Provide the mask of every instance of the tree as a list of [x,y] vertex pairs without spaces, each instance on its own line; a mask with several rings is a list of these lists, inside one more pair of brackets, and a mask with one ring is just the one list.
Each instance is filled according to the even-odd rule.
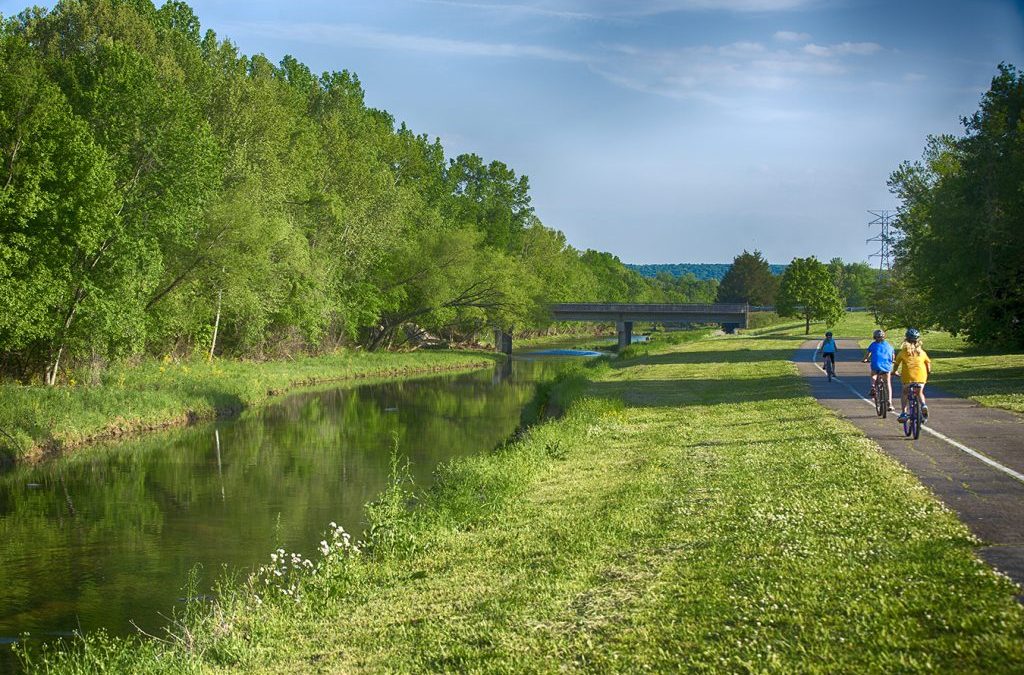
[[452,195],[450,214],[456,222],[473,224],[485,234],[484,244],[503,250],[510,250],[516,247],[533,211],[529,194],[529,182],[526,176],[517,177],[514,171],[498,160],[485,165],[482,159],[474,154],[463,154],[452,160],[448,172],[448,179]]
[[729,303],[746,303],[754,305],[770,305],[774,303],[779,281],[771,272],[769,264],[759,251],[749,252],[745,250],[735,257],[732,265],[722,280],[718,290],[717,301]]
[[845,264],[842,280],[841,294],[845,299],[847,306],[856,307],[863,307],[871,305],[880,277],[879,271],[866,263],[857,262]]
[[55,383],[61,370],[129,355],[210,354],[216,325],[218,354],[247,355],[357,343],[372,347],[400,344],[409,325],[460,340],[492,327],[533,329],[550,323],[546,305],[560,300],[675,301],[713,297],[716,285],[688,278],[647,281],[609,253],[577,250],[533,215],[528,180],[500,161],[485,162],[474,153],[448,159],[439,141],[413,132],[387,112],[367,107],[360,79],[348,70],[317,75],[290,55],[275,65],[262,55],[246,56],[232,43],[202,29],[198,16],[181,0],[169,0],[157,8],[151,0],[73,0],[0,21],[0,333],[0,371],[22,377],[45,368],[47,382]]
[[823,320],[830,329],[842,316],[844,312],[843,302],[827,266],[812,256],[808,258],[795,258],[783,273],[776,303],[776,310],[780,316],[804,318],[806,323],[805,333],[809,334],[811,321]]
[[900,199],[898,227],[903,235],[895,251],[906,285],[921,295],[919,324],[933,324],[955,333],[965,333],[971,342],[1024,348],[1024,161],[1024,75],[1011,65],[1001,64],[976,113],[963,120],[966,135],[929,137],[921,162],[905,162],[890,176],[889,187]]
[[[4,173],[0,190],[0,300],[0,344],[6,352],[28,348],[33,352],[20,359],[25,367],[39,367],[45,361],[45,382],[52,385],[70,343],[95,343],[107,337],[132,303],[116,301],[120,292],[130,297],[132,252],[122,237],[121,207],[107,154],[95,143],[86,124],[74,115],[68,103],[21,36],[4,31],[0,36],[0,60],[11,65],[0,72],[0,147]],[[127,257],[117,261],[118,252]]]

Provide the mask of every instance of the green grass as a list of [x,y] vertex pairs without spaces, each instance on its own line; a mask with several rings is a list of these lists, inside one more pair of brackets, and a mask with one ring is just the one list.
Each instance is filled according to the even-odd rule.
[[115,640],[96,635],[31,660],[32,669],[52,673],[96,672],[105,669],[137,673],[204,672],[550,672],[558,670],[752,672],[1013,672],[1024,662],[1024,612],[1014,596],[1020,589],[976,559],[970,532],[908,473],[850,425],[818,406],[789,360],[795,338],[727,337],[648,347],[640,357],[573,372],[550,390],[563,406],[573,398],[563,418],[536,426],[500,451],[453,462],[442,469],[436,488],[409,510],[410,487],[399,479],[371,510],[370,540],[359,553],[315,555],[317,574],[287,572],[224,587],[215,605],[179,619],[166,640]]
[[495,357],[484,353],[423,351],[408,353],[340,352],[332,355],[299,358],[287,361],[251,362],[228,360],[204,361],[146,361],[133,366],[117,365],[105,372],[100,383],[91,387],[71,380],[68,385],[49,387],[38,385],[0,384],[0,452],[19,459],[45,450],[65,448],[134,431],[163,427],[240,411],[289,390],[328,381],[368,377],[397,376],[418,372],[485,366],[493,363]]

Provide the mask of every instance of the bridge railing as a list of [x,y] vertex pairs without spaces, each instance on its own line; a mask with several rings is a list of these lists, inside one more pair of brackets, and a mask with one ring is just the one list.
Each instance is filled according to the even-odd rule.
[[718,314],[733,313],[744,313],[753,309],[746,304],[728,303],[700,304],[613,303],[562,303],[550,305],[553,312],[599,312],[603,311],[614,312],[623,312],[678,313],[683,314],[692,313],[697,314],[714,313]]

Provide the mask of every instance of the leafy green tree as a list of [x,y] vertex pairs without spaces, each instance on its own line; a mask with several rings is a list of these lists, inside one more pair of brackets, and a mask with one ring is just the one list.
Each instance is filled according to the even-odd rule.
[[863,262],[845,264],[842,280],[841,294],[845,299],[847,305],[854,307],[865,307],[871,305],[880,279],[880,274],[878,270]]
[[44,370],[51,384],[65,365],[140,354],[203,353],[218,354],[261,355],[359,342],[374,349],[402,343],[407,332],[427,331],[459,341],[495,327],[528,329],[547,326],[550,302],[578,300],[681,302],[711,298],[717,286],[692,278],[646,280],[609,253],[577,250],[533,215],[528,179],[500,161],[485,162],[474,153],[448,159],[439,141],[411,131],[387,112],[367,107],[359,77],[345,70],[317,75],[290,55],[275,65],[261,55],[249,56],[211,31],[203,32],[199,19],[186,3],[172,0],[158,8],[149,0],[69,0],[0,23],[0,288],[0,370],[19,375]]
[[926,300],[914,283],[907,266],[898,260],[893,269],[880,276],[875,286],[871,304],[872,310],[877,323],[887,329],[899,326],[906,327],[910,326],[925,327],[933,325],[922,310],[926,307]]
[[827,327],[832,327],[844,314],[844,306],[828,267],[813,256],[807,258],[794,258],[782,276],[776,304],[776,311],[780,316],[799,317],[805,319],[805,332],[809,334],[811,321],[824,321]]
[[827,263],[828,270],[834,284],[839,292],[844,304],[846,303],[846,297],[844,292],[846,277],[846,267],[841,258],[835,257]]
[[485,165],[483,160],[475,154],[464,154],[452,159],[448,171],[448,180],[451,191],[455,198],[451,201],[450,216],[456,222],[473,224],[485,234],[484,244],[503,250],[512,250],[517,246],[533,212],[530,202],[528,177],[524,176],[517,177],[514,171],[498,160]]
[[770,305],[774,303],[778,287],[778,280],[772,273],[769,264],[759,251],[749,252],[745,250],[735,257],[732,265],[722,280],[718,290],[718,301],[725,303],[748,303],[754,305]]
[[901,199],[898,224],[903,236],[896,250],[905,285],[921,295],[918,324],[934,324],[955,333],[965,333],[972,342],[1024,347],[1024,206],[1024,116],[1024,75],[1011,65],[1001,64],[976,113],[964,119],[964,137],[942,136],[929,138],[921,161],[901,164],[889,179],[890,189]]
[[22,36],[6,27],[0,35],[0,60],[9,66],[0,71],[0,142],[4,173],[0,194],[0,270],[0,344],[6,352],[28,349],[21,360],[25,367],[37,367],[45,361],[45,381],[52,385],[69,345],[94,344],[125,316],[119,293],[131,298],[132,265],[114,259],[114,253],[133,255],[123,235],[120,202],[108,156],[94,141],[86,124],[75,116],[60,89],[52,82]]

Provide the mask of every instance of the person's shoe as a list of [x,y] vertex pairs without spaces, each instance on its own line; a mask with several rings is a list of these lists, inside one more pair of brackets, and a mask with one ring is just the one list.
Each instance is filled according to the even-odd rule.
[[903,412],[904,413],[901,413],[897,419],[898,422],[905,422],[908,418],[908,417],[907,413]]
[[926,406],[922,406],[921,410],[922,416],[922,422],[926,422],[928,418],[928,407]]
[[873,387],[869,391],[869,397],[873,399],[876,397],[876,393]]
[[894,408],[890,403],[887,407],[887,412],[894,412]]

